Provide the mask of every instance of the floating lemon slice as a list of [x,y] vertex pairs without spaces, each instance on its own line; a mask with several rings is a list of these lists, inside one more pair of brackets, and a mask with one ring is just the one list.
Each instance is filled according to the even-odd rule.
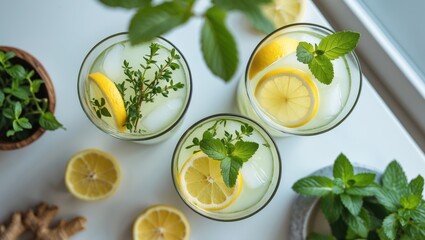
[[121,181],[121,173],[119,165],[116,159],[111,155],[105,152],[95,149],[89,149],[79,152],[71,157],[66,168],[65,178],[65,182],[68,189],[74,196],[80,199],[88,201],[96,201],[105,199],[113,195],[116,191]]
[[116,86],[115,83],[103,74],[99,72],[89,74],[89,78],[94,81],[101,91],[106,100],[110,107],[111,107],[117,128],[121,131],[125,131],[126,127],[125,126],[127,115],[125,108],[124,102],[121,95]]
[[249,78],[252,79],[256,74],[270,65],[276,61],[282,58],[291,53],[295,52],[298,45],[299,41],[292,38],[286,37],[279,37],[274,39],[259,49],[253,58],[250,66],[249,73]]
[[270,19],[274,24],[276,29],[283,26],[296,22],[300,21],[301,17],[303,16],[306,3],[305,0],[273,0],[270,4],[266,4],[262,7],[262,11],[266,17]]
[[224,182],[221,173],[220,163],[221,162],[208,157],[204,152],[199,152],[190,156],[183,166],[183,167],[178,177],[180,188],[188,200],[195,205],[205,210],[219,210],[227,207],[234,202],[239,195],[242,188],[242,179],[240,173],[234,187],[230,188],[227,187]]
[[310,76],[303,72],[296,69],[290,69],[280,68],[272,71],[266,74],[259,82],[255,90],[255,96],[263,110],[277,120],[277,122],[283,126],[292,128],[304,125],[310,121],[316,114],[318,106],[318,91],[316,86],[311,79]]
[[133,226],[133,240],[188,240],[190,235],[190,226],[188,221],[182,212],[179,210],[170,206],[158,205],[159,206],[154,206],[147,209],[137,218]]

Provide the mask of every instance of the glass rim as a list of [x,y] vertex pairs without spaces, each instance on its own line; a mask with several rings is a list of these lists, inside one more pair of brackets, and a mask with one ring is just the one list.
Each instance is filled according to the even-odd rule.
[[[244,77],[246,94],[250,102],[255,113],[260,119],[266,123],[270,121],[262,116],[259,112],[260,111],[257,107],[251,96],[248,92],[248,81],[249,68],[254,56],[257,52],[262,44],[268,40],[271,36],[278,32],[288,28],[297,27],[309,27],[321,29],[326,31],[330,33],[334,33],[336,32],[324,26],[312,23],[306,23],[302,22],[300,23],[295,23],[286,25],[281,27],[266,35],[256,46],[252,52],[248,60],[244,74]],[[285,130],[288,128],[279,129],[272,125],[267,124],[270,128],[280,133],[293,135],[296,136],[312,136],[321,134],[329,131],[335,128],[341,124],[352,112],[357,104],[361,93],[363,82],[363,76],[361,67],[360,62],[354,50],[349,53],[353,56],[355,62],[358,67],[359,77],[359,89],[353,104],[346,114],[340,120],[330,127],[316,132],[294,132]]]
[[[281,178],[282,172],[282,165],[280,153],[275,141],[268,131],[258,123],[254,120],[248,117],[239,114],[229,113],[219,113],[210,115],[199,120],[194,123],[189,127],[185,131],[181,136],[177,143],[175,148],[173,152],[171,164],[171,170],[173,185],[177,193],[186,206],[188,206],[191,210],[199,215],[207,218],[213,220],[221,222],[233,222],[243,220],[252,216],[256,214],[266,207],[271,201],[274,197],[280,185]],[[274,148],[277,156],[278,170],[278,174],[277,178],[276,185],[272,193],[263,205],[253,212],[247,215],[240,217],[232,219],[220,219],[209,216],[202,213],[198,211],[190,204],[186,201],[180,192],[176,183],[174,172],[174,165],[177,155],[178,150],[180,150],[183,143],[189,133],[200,124],[210,119],[216,118],[218,117],[232,117],[242,119],[245,121],[249,121],[262,130],[270,140],[272,145]]]
[[86,55],[83,60],[80,67],[78,75],[77,87],[77,91],[80,104],[84,112],[90,121],[99,129],[103,132],[118,139],[126,141],[145,141],[155,139],[172,131],[182,120],[186,114],[189,107],[191,101],[193,88],[192,85],[193,85],[191,71],[188,63],[186,59],[182,53],[172,42],[161,36],[158,36],[152,40],[159,39],[165,42],[174,48],[178,52],[186,67],[188,75],[187,79],[189,84],[188,91],[187,103],[185,105],[183,110],[178,118],[168,127],[161,131],[156,134],[150,136],[144,137],[139,137],[131,138],[122,136],[118,134],[106,131],[92,120],[91,116],[87,112],[82,102],[84,98],[80,92],[80,80],[84,64],[85,64],[89,57],[100,45],[109,40],[119,36],[126,36],[129,41],[128,32],[119,32],[108,36],[104,38],[100,41],[95,44]]

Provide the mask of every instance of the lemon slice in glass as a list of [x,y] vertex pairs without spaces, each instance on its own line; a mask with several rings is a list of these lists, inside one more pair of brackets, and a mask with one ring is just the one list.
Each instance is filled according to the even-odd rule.
[[133,226],[133,240],[188,240],[190,235],[190,226],[188,221],[183,213],[179,210],[173,207],[161,205],[157,205],[159,206],[154,206],[147,209],[137,218]]
[[309,122],[316,114],[318,107],[318,91],[316,86],[309,76],[305,73],[296,69],[289,68],[289,69],[282,68],[271,71],[262,77],[256,87],[255,92],[255,97],[263,110],[274,118],[280,125],[292,128],[302,126]]
[[199,152],[190,156],[183,166],[178,178],[180,188],[187,200],[202,209],[207,210],[219,210],[227,207],[234,202],[239,195],[242,188],[242,181],[241,174],[239,174],[235,186],[231,188],[227,187],[223,180],[221,173],[220,162],[209,157],[204,152]]
[[282,58],[291,53],[295,52],[298,45],[299,41],[292,38],[286,37],[279,37],[274,39],[267,43],[258,50],[254,56],[251,63],[249,70],[249,79],[252,79],[258,73],[276,61]]
[[74,196],[82,200],[91,201],[96,201],[105,199],[113,195],[116,191],[121,181],[121,171],[117,160],[111,155],[97,149],[88,149],[77,153],[71,157],[66,167],[65,182],[68,189]]
[[306,2],[305,0],[274,0],[270,3],[266,4],[262,6],[262,11],[265,16],[271,20],[274,24],[276,29],[283,26],[296,22],[300,21],[304,13]]
[[99,72],[89,74],[89,78],[94,82],[101,91],[103,96],[105,97],[107,102],[111,108],[115,121],[117,128],[121,131],[125,131],[126,127],[125,126],[127,115],[125,107],[124,102],[121,95],[114,82],[107,77],[103,74]]

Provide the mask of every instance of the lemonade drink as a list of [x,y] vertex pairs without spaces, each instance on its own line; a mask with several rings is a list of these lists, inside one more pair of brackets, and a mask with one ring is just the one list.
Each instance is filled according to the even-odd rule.
[[327,85],[318,81],[311,72],[308,65],[297,60],[296,50],[299,42],[308,42],[313,45],[318,44],[326,36],[333,33],[329,30],[321,26],[306,24],[294,24],[280,29],[266,37],[257,47],[254,51],[247,66],[246,74],[240,82],[237,95],[238,106],[241,113],[254,119],[264,126],[273,136],[304,135],[313,135],[328,131],[343,121],[353,109],[358,99],[361,87],[361,75],[360,66],[356,56],[353,52],[337,59],[333,60],[334,77],[331,83]]
[[[186,61],[174,46],[164,39],[158,38],[150,42],[131,46],[126,33],[114,35],[102,41],[91,50],[84,61],[79,74],[79,95],[81,104],[89,119],[101,130],[121,139],[130,140],[146,143],[158,142],[170,135],[182,118],[188,106],[191,94],[191,76]],[[145,70],[142,66],[147,66],[146,58],[150,57],[152,42],[157,48],[154,58],[155,63],[150,64],[150,67]],[[154,91],[148,92],[149,84],[153,85],[157,72],[169,70],[169,75],[157,80],[158,84],[150,88]],[[137,81],[139,70],[146,84],[133,85],[129,80],[130,76]],[[178,66],[172,66],[176,69],[162,67],[167,66],[167,61],[173,50],[176,57],[172,61]],[[144,97],[140,97],[141,101],[135,101],[138,97],[135,92],[145,91]],[[132,76],[125,72],[126,70],[133,71]],[[136,114],[140,114],[139,118],[130,118]],[[123,65],[125,60],[128,66]],[[132,106],[133,101],[137,102]]]
[[[254,214],[264,207],[271,199],[277,189],[280,179],[280,156],[272,139],[265,130],[250,119],[235,115],[226,114],[212,116],[200,121],[187,130],[180,140],[174,153],[172,167],[173,181],[180,196],[188,206],[198,213],[212,219],[226,221],[238,220]],[[217,160],[212,160],[196,147],[192,147],[195,139],[203,139],[204,133],[214,125],[217,125],[216,138],[220,139],[236,132],[242,132],[241,126],[251,126],[253,130],[251,135],[243,137],[243,141],[258,143],[258,149],[240,168],[237,182],[234,187],[228,188],[222,181],[222,175],[220,167],[221,162]],[[220,196],[221,191],[228,195],[226,200]],[[210,170],[203,169],[203,163],[205,167]],[[196,191],[201,188],[200,194]],[[201,176],[196,172],[202,172]]]

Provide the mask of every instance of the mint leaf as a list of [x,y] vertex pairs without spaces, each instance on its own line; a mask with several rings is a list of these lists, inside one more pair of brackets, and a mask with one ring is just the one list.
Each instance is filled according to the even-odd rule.
[[184,23],[188,20],[190,15],[188,7],[183,1],[175,1],[171,2],[165,2],[156,6],[148,6],[139,10],[132,19],[130,23],[129,30],[129,38],[132,44],[136,44],[151,40],[163,34]]
[[382,227],[384,231],[384,233],[388,238],[392,240],[396,239],[397,233],[397,232],[399,225],[396,215],[395,213],[391,214],[385,218],[382,224]]
[[326,177],[322,176],[313,176],[309,177],[303,178],[297,181],[292,187],[293,190],[298,193],[302,195],[309,196],[323,196],[331,192],[332,192],[333,185],[334,185],[332,180]]
[[[255,28],[260,31],[264,33],[269,33],[275,30],[275,26],[274,25],[262,12],[259,7],[254,5],[255,6],[251,6],[241,9],[244,14]],[[226,0],[230,3],[231,1]]]
[[210,157],[216,160],[223,160],[227,155],[227,151],[225,145],[218,139],[210,138],[212,139],[202,139],[200,142],[200,149],[206,154]]
[[329,236],[316,233],[313,233],[308,235],[307,240],[336,240],[336,238],[332,236]]
[[254,142],[250,142],[238,141],[237,143],[236,141],[235,147],[231,154],[232,157],[236,157],[240,159],[244,162],[245,162],[253,156],[257,150],[259,146],[259,144]]
[[329,35],[322,39],[317,48],[325,52],[324,54],[328,59],[333,60],[345,55],[353,50],[357,45],[359,41],[360,37],[360,33],[345,31],[347,32],[339,32]]
[[311,62],[308,63],[308,66],[313,75],[322,83],[329,85],[332,81],[334,76],[334,72],[332,63],[331,62],[327,57],[323,55],[319,55],[319,56],[314,57]]
[[377,174],[369,173],[360,173],[355,175],[350,179],[354,181],[353,186],[360,187],[366,187],[373,183],[375,183],[374,182],[376,175]]
[[19,119],[18,118],[17,122],[19,125],[21,127],[25,129],[31,129],[32,127],[32,126],[28,119],[24,117]]
[[400,203],[403,208],[408,209],[414,209],[420,204],[421,200],[421,198],[415,195],[407,195],[409,196],[405,196],[400,199]]
[[367,212],[363,211],[362,211],[360,215],[356,216],[354,216],[348,213],[349,214],[344,214],[342,215],[344,220],[352,231],[353,231],[358,235],[363,238],[367,237],[369,231],[369,227],[368,218]]
[[47,130],[55,130],[59,128],[63,128],[62,124],[58,122],[54,115],[50,112],[45,112],[47,113],[42,114],[39,119],[39,123],[41,127]]
[[340,178],[345,182],[349,180],[354,174],[354,170],[353,167],[346,156],[345,155],[341,153],[337,158],[333,166],[333,174],[334,178]]
[[30,92],[35,93],[37,93],[39,91],[41,84],[45,83],[44,82],[43,80],[37,79],[38,80],[33,80],[31,83],[30,88]]
[[7,73],[8,74],[13,78],[18,80],[22,80],[25,79],[26,75],[26,71],[25,71],[24,67],[18,64],[17,64],[5,69]]
[[1,89],[0,90],[0,108],[2,106],[5,99],[5,95]]
[[382,188],[378,188],[376,192],[374,193],[377,195],[375,195],[379,203],[385,207],[388,210],[393,212],[397,210],[398,208],[399,203],[400,199],[400,196],[393,191],[388,189]]
[[416,195],[417,196],[421,198],[422,198],[422,194],[424,187],[424,181],[423,177],[419,175],[408,184],[410,194]]
[[101,0],[99,1],[106,5],[112,7],[133,8],[142,8],[146,6],[149,6],[151,2],[151,0]]
[[210,7],[205,14],[205,21],[202,28],[201,37],[201,49],[206,63],[212,72],[213,73],[226,81],[230,80],[234,74],[238,64],[237,49],[235,41],[225,25],[225,21],[226,13],[222,10],[216,7]]
[[360,187],[354,186],[347,189],[346,192],[347,193],[351,195],[364,196],[374,196],[378,190],[378,186],[377,186],[374,184],[371,185],[366,187]]
[[300,42],[298,46],[297,47],[296,52],[297,60],[303,63],[307,64],[311,62],[313,60],[314,56],[314,48],[312,44],[305,42]]
[[14,119],[14,111],[10,108],[4,108],[2,112],[2,114],[5,118],[10,119]]
[[407,232],[408,238],[404,238],[406,239],[410,239],[408,240],[415,239],[425,239],[425,224],[423,221],[422,223],[418,223],[410,225],[406,232]]
[[331,193],[324,196],[320,199],[320,205],[322,212],[325,216],[329,223],[333,223],[337,221],[339,218],[341,214],[342,210],[342,205],[339,196]]
[[340,178],[336,178],[332,181],[334,182],[334,186],[332,190],[333,193],[338,195],[343,193],[345,190],[345,185],[342,179]]
[[236,157],[225,157],[221,162],[221,172],[225,185],[230,188],[234,186],[236,182],[238,176],[239,170],[242,167],[243,161]]
[[423,200],[422,200],[418,207],[412,211],[411,215],[414,220],[418,222],[424,222],[425,224],[425,201]]
[[14,114],[15,118],[17,118],[21,115],[22,111],[22,107],[20,102],[16,102],[14,105]]
[[403,170],[399,164],[394,159],[387,167],[383,174],[382,179],[382,183],[384,187],[392,190],[395,191],[401,195],[405,195],[407,192],[408,184],[406,176]]
[[343,194],[339,197],[341,197],[341,202],[350,213],[355,216],[359,214],[363,204],[363,201],[361,196],[352,196],[347,194]]

